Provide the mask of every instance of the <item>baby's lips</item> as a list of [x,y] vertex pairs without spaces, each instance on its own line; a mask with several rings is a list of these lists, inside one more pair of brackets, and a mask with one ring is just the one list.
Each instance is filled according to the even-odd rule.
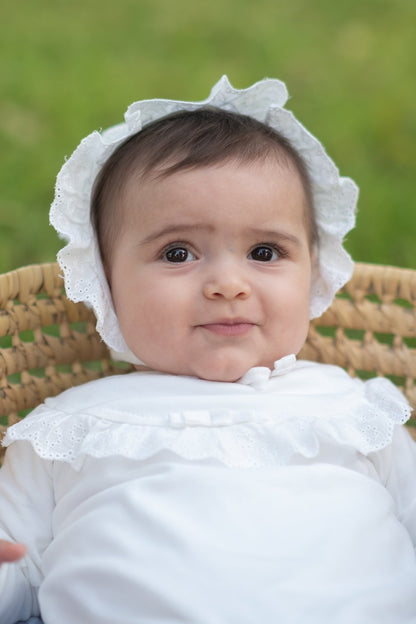
[[222,336],[241,336],[250,332],[257,324],[245,319],[222,319],[220,320],[198,325],[202,328],[214,334]]

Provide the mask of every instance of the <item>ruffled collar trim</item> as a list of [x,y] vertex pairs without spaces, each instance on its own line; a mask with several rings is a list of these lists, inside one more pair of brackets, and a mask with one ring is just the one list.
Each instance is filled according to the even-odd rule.
[[[276,362],[274,370],[253,368],[236,384],[225,384],[153,373],[138,373],[105,379],[72,389],[46,402],[22,421],[9,429],[3,443],[7,446],[18,440],[28,440],[41,458],[72,463],[89,456],[97,458],[119,456],[137,460],[146,460],[163,451],[169,451],[186,460],[216,460],[227,466],[245,468],[288,464],[294,455],[310,458],[318,457],[322,443],[348,446],[365,455],[383,449],[391,443],[395,427],[406,422],[412,411],[406,400],[393,384],[382,377],[363,382],[351,378],[340,368],[304,362],[297,363],[293,355]],[[111,400],[117,388],[117,401]]]

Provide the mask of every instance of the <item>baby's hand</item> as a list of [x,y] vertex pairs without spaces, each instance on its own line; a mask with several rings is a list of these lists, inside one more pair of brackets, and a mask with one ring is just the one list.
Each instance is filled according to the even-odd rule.
[[0,540],[0,565],[3,563],[16,561],[20,559],[25,555],[26,551],[26,547],[22,544],[14,543],[3,540]]

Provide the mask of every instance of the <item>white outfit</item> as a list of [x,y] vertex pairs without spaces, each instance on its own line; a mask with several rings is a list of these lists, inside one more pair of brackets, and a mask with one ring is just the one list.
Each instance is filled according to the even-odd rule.
[[158,373],[134,373],[91,382],[50,399],[8,432],[6,462],[0,473],[0,538],[22,541],[29,547],[24,561],[0,567],[0,624],[8,624],[41,613],[45,624],[327,624],[404,624],[416,622],[416,455],[414,443],[401,425],[411,412],[403,397],[388,380],[354,381],[340,368],[299,361],[290,356],[277,362],[274,371],[254,367],[238,383],[219,383]]

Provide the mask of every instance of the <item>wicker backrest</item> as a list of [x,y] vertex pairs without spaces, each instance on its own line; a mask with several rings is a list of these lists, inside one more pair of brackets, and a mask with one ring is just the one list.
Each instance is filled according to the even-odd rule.
[[96,378],[131,370],[131,366],[122,366],[111,361],[107,349],[96,331],[94,313],[82,304],[74,304],[64,295],[63,282],[56,263],[23,267],[0,276],[0,436],[8,425],[13,424],[49,396],[53,396],[68,388]]
[[[17,421],[47,397],[55,395],[67,388],[103,376],[130,371],[132,366],[112,363],[107,349],[96,332],[94,314],[82,304],[74,304],[66,298],[57,264],[52,263],[24,267],[0,276],[0,432]],[[357,264],[353,277],[323,316],[312,323],[307,342],[299,356],[307,359],[339,365],[346,368],[352,375],[367,376],[383,375],[391,378],[404,392],[412,405],[416,407],[416,271],[379,265]]]
[[300,355],[306,359],[338,365],[345,368],[351,375],[366,378],[374,376],[387,376],[403,391],[413,408],[416,408],[416,271],[380,265],[363,264],[357,263],[352,279],[337,296],[331,306],[322,316],[311,323],[308,339]]

